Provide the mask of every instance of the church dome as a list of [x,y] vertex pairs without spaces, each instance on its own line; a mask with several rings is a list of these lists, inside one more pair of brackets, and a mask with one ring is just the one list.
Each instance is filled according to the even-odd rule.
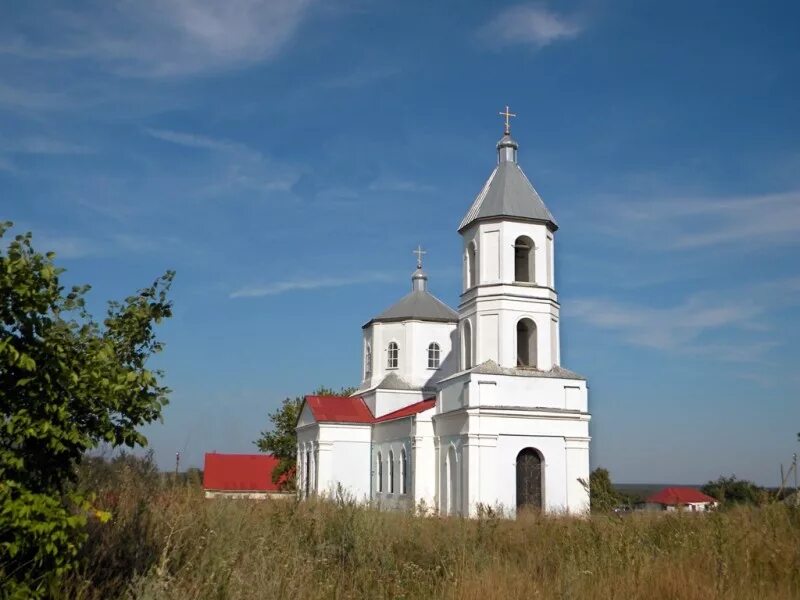
[[376,322],[395,322],[411,320],[458,323],[458,313],[430,293],[427,289],[428,276],[422,269],[420,264],[412,275],[412,291],[397,302],[364,325],[365,328]]

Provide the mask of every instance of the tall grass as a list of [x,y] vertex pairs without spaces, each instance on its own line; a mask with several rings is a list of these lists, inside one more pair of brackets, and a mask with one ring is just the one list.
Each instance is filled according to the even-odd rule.
[[515,521],[492,518],[468,520],[380,512],[343,500],[326,502],[205,500],[198,484],[142,484],[132,473],[118,478],[113,494],[104,495],[114,516],[109,523],[93,523],[85,553],[86,567],[63,585],[63,598],[191,599],[322,598],[475,598],[683,598],[708,600],[715,598],[800,598],[800,511],[781,505],[703,515],[677,514],[638,514],[623,518],[601,516],[584,519],[523,515]]

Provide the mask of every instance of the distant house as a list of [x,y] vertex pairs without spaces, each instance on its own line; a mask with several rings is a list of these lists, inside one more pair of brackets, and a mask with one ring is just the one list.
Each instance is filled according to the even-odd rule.
[[272,474],[279,461],[275,456],[264,454],[225,454],[213,452],[205,454],[204,465],[203,484],[206,498],[229,497],[235,498],[262,499],[272,497],[292,495],[293,494],[281,491],[280,486],[272,481]]
[[647,498],[644,504],[644,510],[651,510],[674,511],[680,510],[695,512],[704,512],[714,508],[719,504],[716,499],[705,494],[696,489],[688,487],[667,487],[654,494]]

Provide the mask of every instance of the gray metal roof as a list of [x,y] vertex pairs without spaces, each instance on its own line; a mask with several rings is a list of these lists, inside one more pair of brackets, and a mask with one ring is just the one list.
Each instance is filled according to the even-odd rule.
[[393,322],[409,320],[416,320],[440,322],[458,322],[458,313],[434,296],[425,290],[413,290],[395,304],[366,323],[363,327],[367,327],[374,322]]
[[494,375],[503,375],[542,378],[549,378],[579,380],[585,381],[587,379],[579,374],[558,365],[554,365],[550,370],[546,371],[530,368],[510,368],[502,367],[492,360],[488,360],[471,368],[456,373],[437,382],[438,387],[442,387],[442,384],[449,381],[457,378],[467,373]]
[[[522,170],[516,162],[511,160],[504,160],[501,155],[501,160],[490,176],[483,188],[476,198],[459,226],[459,232],[476,220],[497,217],[509,217],[548,222],[555,228],[559,227],[554,218]],[[498,147],[504,143],[502,139]]]
[[478,374],[510,375],[517,376],[566,379],[585,380],[585,377],[558,365],[554,365],[550,370],[545,371],[529,368],[506,368],[500,366],[492,360],[488,360],[472,368],[471,372]]

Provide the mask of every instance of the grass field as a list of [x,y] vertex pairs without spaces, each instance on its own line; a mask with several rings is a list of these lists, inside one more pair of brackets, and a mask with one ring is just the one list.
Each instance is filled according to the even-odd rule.
[[97,501],[111,509],[114,517],[107,523],[93,522],[84,557],[87,565],[60,588],[63,598],[195,599],[318,598],[693,598],[705,600],[716,598],[800,598],[800,512],[781,505],[740,509],[705,515],[636,514],[629,517],[597,516],[587,519],[525,515],[514,521],[495,518],[468,520],[380,512],[344,501],[298,503],[293,500],[256,502],[204,500],[199,484],[145,484],[132,473],[117,480],[112,491],[103,491]]

